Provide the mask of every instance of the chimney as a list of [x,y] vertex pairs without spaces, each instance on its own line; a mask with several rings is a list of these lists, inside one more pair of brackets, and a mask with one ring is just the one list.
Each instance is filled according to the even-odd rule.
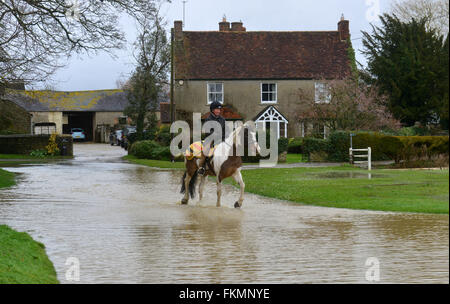
[[226,21],[226,16],[224,15],[222,22],[219,23],[219,31],[230,31],[230,23]]
[[231,31],[246,31],[245,27],[243,27],[243,25],[242,21],[238,21],[240,22],[232,22],[231,25]]
[[339,36],[341,41],[345,41],[349,39],[350,38],[349,25],[349,21],[347,20],[345,20],[344,16],[342,13],[341,19],[338,23],[338,28]]
[[174,21],[174,35],[175,40],[182,40],[183,38],[183,29],[182,31],[183,22],[181,21]]

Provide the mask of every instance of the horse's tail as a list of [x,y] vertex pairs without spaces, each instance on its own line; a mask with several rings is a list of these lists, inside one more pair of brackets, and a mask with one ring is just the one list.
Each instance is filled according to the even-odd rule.
[[[188,190],[191,197],[192,198],[194,198],[195,194],[195,187],[198,175],[197,171],[196,170],[193,176],[192,176],[190,181],[189,183]],[[187,172],[185,172],[182,178],[182,184],[180,193],[184,194],[186,190],[185,183],[185,179],[187,175]]]

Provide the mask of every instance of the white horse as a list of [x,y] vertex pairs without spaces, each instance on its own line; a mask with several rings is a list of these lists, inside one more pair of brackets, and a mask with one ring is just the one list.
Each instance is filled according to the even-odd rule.
[[[217,192],[217,199],[216,206],[220,208],[221,204],[222,182],[225,178],[232,176],[240,187],[240,196],[238,200],[234,205],[235,208],[240,208],[243,204],[245,184],[242,178],[241,171],[242,161],[241,156],[236,155],[239,150],[240,145],[244,142],[240,140],[244,130],[248,129],[248,140],[251,148],[255,149],[260,154],[260,147],[257,142],[255,128],[248,123],[237,128],[222,142],[215,147],[213,152],[213,156],[207,164],[208,169],[205,174],[201,176],[199,187],[199,197],[202,201],[206,176],[216,176]],[[196,181],[198,176],[197,171],[199,167],[199,159],[194,158],[188,159],[185,155],[185,162],[186,170],[182,179],[182,184],[181,193],[185,193],[181,204],[187,204],[189,199],[189,194],[193,198],[195,194]]]

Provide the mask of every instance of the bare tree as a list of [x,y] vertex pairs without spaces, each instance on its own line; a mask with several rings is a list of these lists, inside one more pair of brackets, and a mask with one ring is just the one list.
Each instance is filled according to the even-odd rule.
[[387,100],[385,96],[380,96],[375,87],[366,84],[360,81],[349,78],[344,80],[323,81],[327,87],[326,98],[317,98],[317,93],[313,90],[299,89],[299,100],[303,100],[303,108],[300,112],[299,120],[320,123],[332,131],[339,130],[357,130],[378,131],[384,128],[396,129],[400,127],[400,123],[395,119],[387,109],[385,105]]
[[[158,98],[163,92],[165,87],[168,83],[170,56],[170,45],[164,27],[164,22],[156,12],[156,18],[150,20],[147,15],[138,19],[138,37],[135,43],[135,48],[138,52],[135,56],[137,64],[136,68],[131,78],[127,81],[128,85],[126,89],[129,104],[125,110],[124,113],[132,118],[136,123],[136,131],[138,140],[142,138],[145,127],[145,118],[149,122],[156,120],[154,114],[158,105]],[[150,118],[146,115],[151,112]]]
[[114,49],[121,48],[125,41],[124,34],[119,27],[118,18],[124,13],[137,18],[144,14],[151,15],[155,12],[156,3],[164,0],[48,0],[44,1],[36,0],[0,0],[0,83],[5,83],[11,80],[20,79],[29,82],[46,80],[55,70],[64,65],[66,59],[75,53],[86,53],[105,51],[111,54]]
[[426,24],[428,30],[432,29],[436,31],[440,34],[446,37],[449,31],[449,0],[394,0],[391,6],[391,13],[395,14],[402,22],[410,22],[414,17],[417,21],[425,18]]

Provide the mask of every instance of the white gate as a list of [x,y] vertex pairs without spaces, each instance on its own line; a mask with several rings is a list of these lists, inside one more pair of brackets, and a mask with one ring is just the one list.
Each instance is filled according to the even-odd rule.
[[[368,149],[355,149],[351,148],[349,149],[349,153],[350,163],[353,164],[363,164],[367,163],[368,169],[369,170],[371,170],[371,147],[366,148]],[[354,152],[367,152],[367,154],[354,154]],[[354,160],[354,158],[359,158],[366,159],[368,160]]]

